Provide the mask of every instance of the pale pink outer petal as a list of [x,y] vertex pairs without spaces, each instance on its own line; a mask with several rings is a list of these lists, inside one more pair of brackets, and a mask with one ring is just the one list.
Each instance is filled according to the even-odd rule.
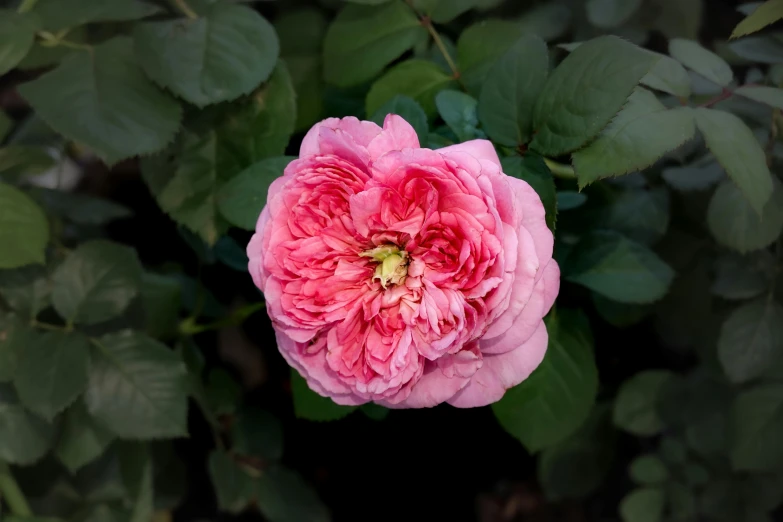
[[290,366],[296,369],[307,382],[309,387],[315,392],[322,396],[331,398],[335,403],[343,405],[360,405],[369,401],[356,395],[342,382],[335,376],[333,371],[328,366],[326,360],[326,349],[324,348],[313,354],[301,354],[297,343],[277,329],[275,331],[278,349]]
[[328,129],[347,134],[356,146],[366,149],[370,142],[381,132],[381,128],[373,122],[360,120],[354,117],[347,117],[345,118],[328,118],[314,125],[307,133],[304,138],[300,147],[300,158],[318,154],[325,152],[322,141],[324,137],[332,134],[324,131]]
[[333,129],[338,127],[340,122],[340,118],[328,118],[318,123],[317,123],[308,131],[303,139],[300,149],[299,157],[302,158],[308,156],[317,154],[320,152],[319,141],[319,136],[321,127],[331,128]]
[[386,116],[383,127],[383,131],[372,140],[367,147],[372,161],[389,152],[402,150],[408,148],[420,148],[418,136],[412,126],[405,120],[401,117],[395,114],[390,114]]
[[481,139],[477,139],[461,143],[438,149],[437,152],[444,154],[448,154],[454,152],[464,152],[479,160],[488,160],[500,166],[500,161],[497,153],[494,147],[490,141]]
[[483,361],[475,342],[472,348],[467,348],[455,354],[446,355],[435,361],[427,361],[423,374],[413,387],[410,393],[406,399],[396,404],[384,400],[378,403],[388,408],[423,408],[433,407],[446,401],[467,385],[474,374],[481,368]]
[[[533,188],[527,182],[511,177],[507,177],[515,193],[517,202],[520,207],[522,216],[522,225],[532,236],[540,268],[546,267],[552,257],[554,242],[553,234],[546,224],[545,211],[542,201]],[[543,271],[539,270],[535,280],[540,279]]]
[[501,354],[515,349],[527,341],[538,329],[541,319],[550,309],[559,291],[560,277],[560,272],[556,261],[551,260],[543,271],[543,276],[536,284],[530,298],[521,313],[518,314],[513,323],[503,334],[490,338],[482,337],[481,342],[481,350],[483,354]]
[[548,341],[548,334],[544,323],[541,319],[537,328],[534,333],[524,344],[513,350],[499,355],[485,355],[482,367],[476,373],[465,388],[458,392],[447,402],[456,407],[464,408],[485,406],[501,399],[507,390],[517,385],[526,379],[538,366],[544,358]]

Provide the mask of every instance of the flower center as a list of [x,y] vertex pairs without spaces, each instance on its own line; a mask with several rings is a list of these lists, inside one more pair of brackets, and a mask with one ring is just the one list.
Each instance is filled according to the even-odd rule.
[[396,285],[403,283],[407,275],[407,269],[409,258],[407,252],[394,245],[383,245],[361,253],[360,256],[365,257],[369,257],[378,262],[372,280],[378,279],[381,283],[382,287],[385,289],[389,283]]

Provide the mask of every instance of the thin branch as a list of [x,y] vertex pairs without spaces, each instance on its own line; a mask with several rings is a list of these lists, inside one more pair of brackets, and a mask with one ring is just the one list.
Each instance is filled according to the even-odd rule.
[[457,80],[460,76],[460,73],[456,64],[450,55],[444,43],[436,29],[434,27],[429,17],[421,17],[421,24],[426,28],[432,37],[434,42],[440,51],[452,72],[453,77]]
[[33,514],[25,497],[12,474],[10,469],[7,463],[0,461],[0,497],[2,497],[11,513],[24,517],[32,517]]
[[186,0],[172,0],[172,2],[187,18],[192,19],[198,19],[198,14],[187,4]]
[[574,168],[570,165],[559,163],[555,161],[548,158],[544,158],[545,163],[553,175],[553,176],[565,179],[576,179],[576,174]]
[[18,13],[23,13],[28,12],[33,9],[38,0],[23,0],[21,4],[17,10]]
[[42,45],[46,47],[51,47],[60,46],[80,50],[93,51],[93,47],[91,45],[74,42],[68,40],[64,40],[61,36],[56,36],[49,32],[45,31],[41,31],[36,34],[43,40]]
[[698,107],[708,108],[713,106],[718,103],[727,99],[734,95],[734,92],[728,89],[723,88],[722,92],[718,95],[711,99],[699,105]]
[[213,322],[201,325],[197,324],[194,317],[190,317],[182,321],[179,326],[180,333],[184,335],[193,335],[208,331],[221,329],[221,328],[239,325],[250,316],[265,307],[265,302],[259,302],[237,309],[229,316]]

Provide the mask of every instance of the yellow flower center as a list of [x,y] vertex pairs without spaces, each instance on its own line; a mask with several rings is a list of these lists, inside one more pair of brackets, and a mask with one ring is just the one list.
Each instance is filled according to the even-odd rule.
[[369,257],[378,263],[374,273],[373,280],[379,280],[383,288],[387,288],[388,284],[398,285],[404,282],[407,275],[408,257],[408,253],[393,245],[383,245],[361,253],[360,256],[365,257]]

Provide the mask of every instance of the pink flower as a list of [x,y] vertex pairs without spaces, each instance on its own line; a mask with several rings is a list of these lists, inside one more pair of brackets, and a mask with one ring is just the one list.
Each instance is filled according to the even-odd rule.
[[313,390],[341,404],[355,405],[373,401],[388,407],[405,408],[432,407],[444,401],[458,407],[482,406],[499,400],[507,390],[525,380],[543,359],[548,339],[542,318],[551,307],[559,289],[559,267],[552,258],[553,237],[546,225],[544,207],[529,184],[503,174],[497,154],[489,141],[476,140],[437,150],[421,148],[413,128],[399,116],[388,115],[381,130],[376,124],[354,118],[328,119],[311,128],[301,145],[300,158],[288,164],[284,175],[270,186],[268,199],[248,248],[250,274],[265,296],[281,353],[302,375]]

